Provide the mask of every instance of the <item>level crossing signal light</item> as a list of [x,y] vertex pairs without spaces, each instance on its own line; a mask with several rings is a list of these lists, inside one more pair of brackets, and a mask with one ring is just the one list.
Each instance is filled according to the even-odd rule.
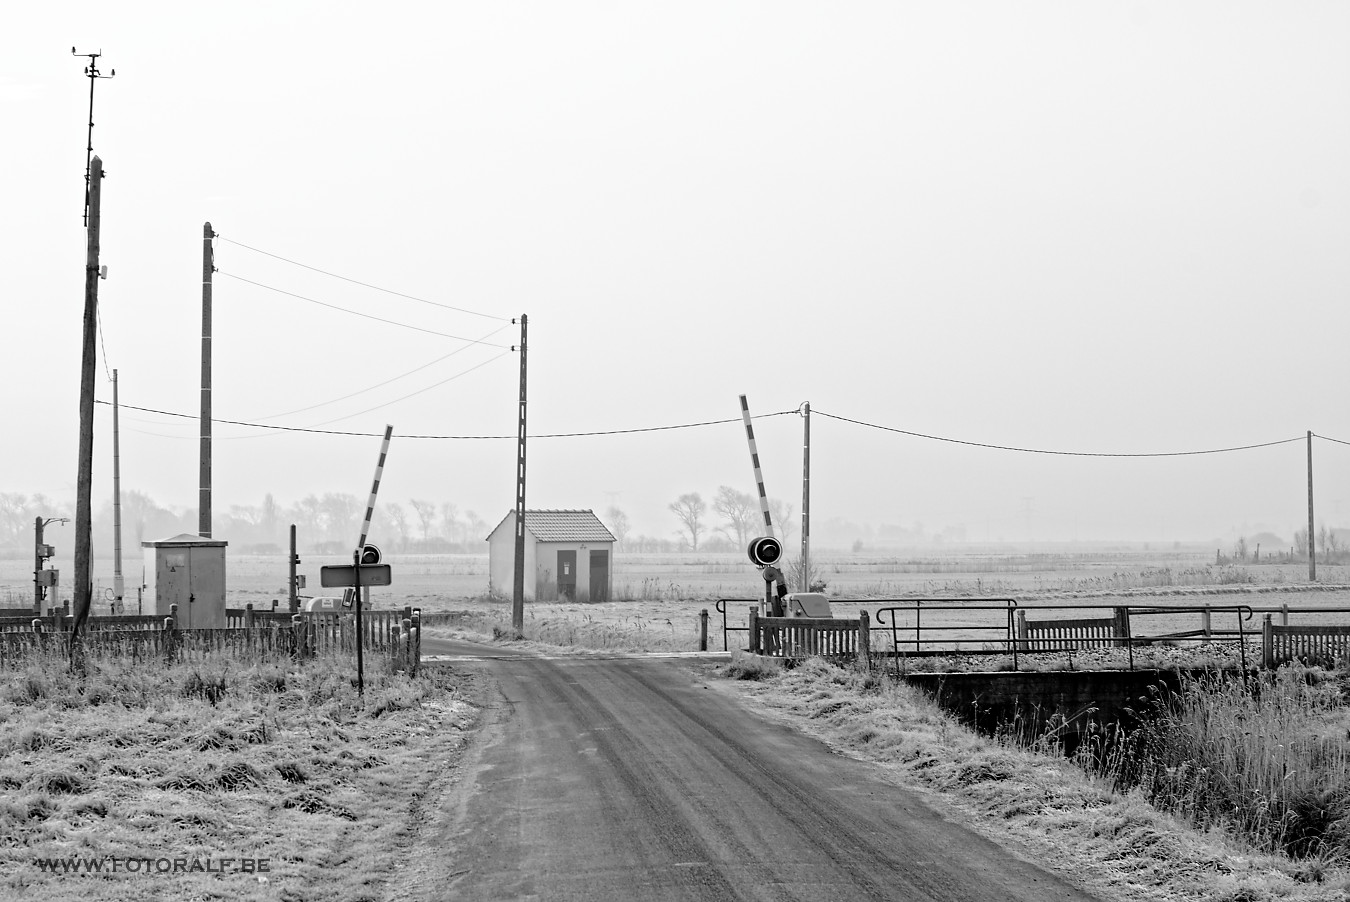
[[782,547],[780,542],[772,536],[753,538],[748,547],[748,555],[751,561],[758,566],[763,567],[776,565],[782,554]]
[[362,565],[379,565],[382,561],[382,553],[378,547],[372,544],[367,543],[361,548],[359,563]]

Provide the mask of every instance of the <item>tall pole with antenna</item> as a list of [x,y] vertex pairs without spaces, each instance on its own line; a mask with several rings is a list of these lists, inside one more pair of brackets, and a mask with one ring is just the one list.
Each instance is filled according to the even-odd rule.
[[87,134],[87,151],[85,181],[86,187],[83,224],[88,228],[91,185],[92,132],[94,126],[93,111],[95,81],[100,78],[110,78],[115,76],[115,68],[105,77],[97,68],[96,60],[102,55],[101,50],[96,53],[79,54],[73,45],[71,49],[72,56],[84,56],[90,60],[83,73],[90,79],[89,116]]
[[[97,304],[98,296],[101,205],[102,160],[92,154],[92,139],[94,83],[102,76],[95,63],[101,55],[101,51],[84,55],[90,60],[83,73],[90,79],[90,101],[87,145],[86,190],[84,220],[86,235],[85,299],[84,303],[81,384],[79,403],[80,425],[78,442],[76,520],[74,559],[74,613],[69,648],[72,666],[76,664],[79,646],[79,633],[90,612],[92,600],[91,556],[94,391],[97,357]],[[72,55],[81,56],[72,46]]]
[[70,649],[73,667],[77,659],[80,630],[89,615],[92,598],[91,567],[91,512],[94,399],[97,353],[97,299],[99,276],[99,250],[102,168],[102,160],[95,155],[91,160],[88,223],[80,401],[80,427],[79,432],[74,563],[74,617],[70,638]]
[[517,634],[523,633],[523,616],[525,561],[526,450],[527,372],[526,343],[527,339],[527,316],[522,314],[519,319],[521,334],[518,348],[520,356],[520,375],[518,417],[518,448],[515,510],[515,533],[513,581],[512,624]]
[[200,427],[199,518],[199,535],[208,538],[212,537],[212,474],[211,470],[212,410],[212,277],[214,270],[212,241],[215,236],[210,223],[206,221],[203,228],[202,303]]

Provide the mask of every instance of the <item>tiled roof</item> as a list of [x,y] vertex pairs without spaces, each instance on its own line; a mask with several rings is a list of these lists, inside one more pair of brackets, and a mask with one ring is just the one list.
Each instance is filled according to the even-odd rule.
[[614,542],[615,538],[591,510],[527,510],[525,512],[525,526],[540,542]]

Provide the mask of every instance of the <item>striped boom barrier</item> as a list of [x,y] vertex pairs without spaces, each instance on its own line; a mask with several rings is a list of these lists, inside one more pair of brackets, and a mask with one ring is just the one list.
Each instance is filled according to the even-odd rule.
[[378,491],[392,434],[392,425],[387,425],[378,460],[368,504],[357,548],[358,555],[365,546],[368,535]]
[[767,535],[771,537],[775,536],[771,520],[768,500],[762,475],[761,468],[746,395],[739,395],[743,422],[745,427],[754,472],[754,476],[757,484],[760,504],[763,515]]

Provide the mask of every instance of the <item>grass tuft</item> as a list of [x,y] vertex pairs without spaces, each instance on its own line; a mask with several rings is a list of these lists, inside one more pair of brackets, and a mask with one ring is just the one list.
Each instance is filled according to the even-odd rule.
[[731,679],[758,681],[774,678],[782,674],[785,669],[782,661],[738,651],[733,653],[731,662],[722,671],[723,675]]

